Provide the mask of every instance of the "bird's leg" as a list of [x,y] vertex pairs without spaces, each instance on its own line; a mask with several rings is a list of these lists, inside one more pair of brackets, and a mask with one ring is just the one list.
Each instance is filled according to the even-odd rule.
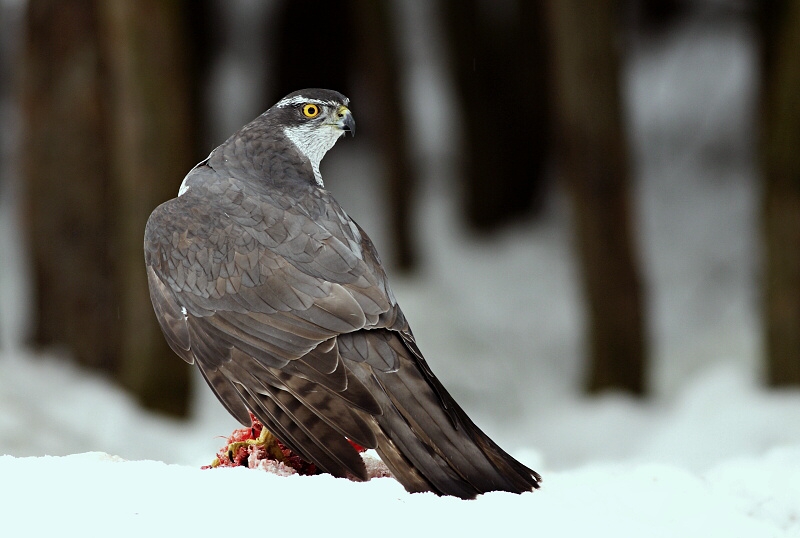
[[[305,460],[281,443],[279,439],[266,429],[260,421],[251,413],[251,427],[236,429],[227,440],[227,444],[217,452],[217,456],[211,464],[205,468],[248,466],[249,467],[258,467],[261,461],[269,460],[279,463],[302,475],[314,475],[319,473],[316,465]],[[360,451],[365,450],[354,444],[354,448]]]
[[[230,460],[233,462],[236,455],[241,447],[250,448],[248,447],[262,448],[267,452],[267,459],[273,459],[283,463],[287,463],[284,454],[280,447],[276,438],[265,428],[259,424],[260,428],[260,432],[257,437],[233,442],[228,445],[227,452]],[[250,429],[255,433],[258,430],[254,427]]]
[[279,442],[261,423],[255,416],[250,414],[251,427],[237,429],[228,437],[226,445],[218,452],[216,457],[209,467],[214,468],[221,466],[247,466],[251,456],[254,456],[253,460],[271,459],[281,463],[288,464],[286,453]]

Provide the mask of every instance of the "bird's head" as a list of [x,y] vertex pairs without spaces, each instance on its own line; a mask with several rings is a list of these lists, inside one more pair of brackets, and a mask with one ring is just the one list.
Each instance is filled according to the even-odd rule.
[[336,91],[324,89],[307,89],[294,92],[286,96],[273,106],[268,113],[274,116],[286,136],[311,163],[317,183],[322,186],[321,176],[319,172],[319,165],[326,152],[331,149],[340,136],[349,133],[354,136],[355,130],[355,121],[348,107],[349,99]]

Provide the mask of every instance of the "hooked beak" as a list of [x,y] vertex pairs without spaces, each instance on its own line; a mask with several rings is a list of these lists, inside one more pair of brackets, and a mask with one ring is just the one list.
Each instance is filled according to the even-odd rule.
[[342,105],[337,109],[337,122],[336,124],[345,134],[349,132],[353,137],[355,134],[356,126],[355,121],[351,112],[346,106]]

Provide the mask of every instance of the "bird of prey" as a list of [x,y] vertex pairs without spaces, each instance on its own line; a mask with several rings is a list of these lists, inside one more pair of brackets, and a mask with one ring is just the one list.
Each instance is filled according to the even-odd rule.
[[187,174],[176,197],[155,208],[146,225],[144,247],[150,294],[160,326],[171,348],[188,363],[195,363],[222,405],[245,426],[250,424],[250,411],[286,446],[330,475],[367,480],[364,462],[348,440],[375,450],[406,490],[469,498],[488,491],[526,492],[538,487],[540,476],[507,454],[472,422],[431,371],[393,294],[375,246],[324,187],[319,168],[321,159],[342,134],[356,132],[347,97],[333,90],[309,89],[291,93],[228,139]]

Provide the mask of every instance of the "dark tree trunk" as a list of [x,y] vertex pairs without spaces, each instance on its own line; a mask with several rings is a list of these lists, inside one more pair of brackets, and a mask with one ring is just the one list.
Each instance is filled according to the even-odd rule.
[[394,34],[397,25],[392,23],[389,3],[370,0],[353,0],[353,10],[356,14],[355,21],[361,46],[359,54],[369,75],[368,79],[375,101],[381,104],[373,110],[378,114],[373,125],[379,128],[378,139],[385,161],[387,177],[386,182],[390,204],[390,228],[393,239],[395,265],[401,270],[408,271],[414,268],[416,261],[416,250],[413,239],[412,210],[416,173],[411,161],[407,117],[401,93],[400,59],[396,47],[397,38]]
[[35,343],[65,348],[82,364],[107,371],[134,392],[146,406],[178,414],[186,413],[189,369],[168,348],[156,322],[149,299],[144,270],[142,241],[146,217],[160,202],[175,196],[180,180],[193,164],[190,108],[192,101],[187,72],[187,61],[179,2],[153,0],[141,2],[72,0],[58,2],[31,0],[28,4],[22,103],[25,128],[23,159],[27,231],[32,257],[37,301]]
[[27,5],[22,96],[22,113],[25,122],[22,165],[25,193],[25,222],[30,249],[36,299],[34,344],[48,346],[65,346],[81,364],[115,371],[119,332],[113,276],[113,235],[108,208],[114,203],[109,180],[107,104],[101,78],[102,62],[99,25],[94,2],[83,0],[46,1],[30,0]]
[[548,107],[547,60],[542,2],[508,0],[498,3],[482,2],[475,0],[446,0],[444,12],[455,79],[461,102],[460,117],[465,128],[464,153],[461,159],[466,219],[478,231],[489,231],[501,225],[536,212],[543,203],[550,134]]
[[109,119],[112,127],[112,168],[117,209],[114,214],[113,230],[116,236],[116,288],[119,312],[116,320],[121,329],[120,376],[122,383],[135,393],[144,406],[184,415],[188,403],[189,369],[169,349],[159,328],[149,298],[143,262],[143,231],[150,212],[163,201],[175,197],[180,180],[193,165],[193,131],[190,80],[190,63],[182,17],[182,3],[169,0],[107,0],[102,3],[101,13],[107,40],[109,85],[113,114]]
[[553,0],[548,3],[548,18],[553,55],[553,76],[555,103],[557,114],[556,140],[560,175],[566,183],[573,205],[575,234],[582,274],[587,313],[590,362],[587,388],[592,392],[612,388],[642,395],[646,390],[646,352],[642,293],[631,224],[628,162],[622,117],[618,53],[615,47],[616,29],[616,4],[612,1],[584,2],[577,0]]
[[[273,88],[274,93],[268,97],[266,104],[270,105],[288,93],[304,88],[323,87],[333,89],[349,95],[354,54],[353,43],[356,23],[350,0],[282,0],[275,15],[276,22],[268,27],[273,30],[276,55]],[[330,31],[332,23],[340,30],[333,40]]]
[[762,63],[761,114],[762,121],[761,164],[764,182],[763,215],[763,228],[765,243],[764,289],[764,318],[768,381],[772,386],[800,385],[800,107],[797,100],[800,95],[800,2],[795,0],[759,3],[761,11]]

